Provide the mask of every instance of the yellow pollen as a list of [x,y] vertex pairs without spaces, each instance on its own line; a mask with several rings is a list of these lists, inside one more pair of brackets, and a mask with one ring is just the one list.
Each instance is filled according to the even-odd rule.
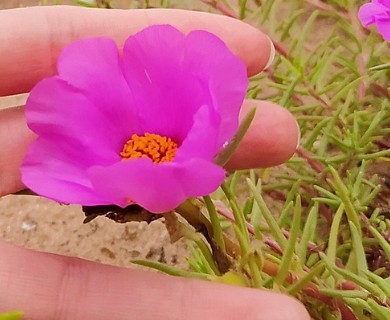
[[125,144],[121,153],[120,154],[123,159],[136,159],[144,157],[150,158],[154,163],[158,164],[164,162],[168,162],[173,161],[177,151],[178,145],[170,138],[156,134],[145,133],[143,136],[138,136],[137,134],[133,134],[131,138]]

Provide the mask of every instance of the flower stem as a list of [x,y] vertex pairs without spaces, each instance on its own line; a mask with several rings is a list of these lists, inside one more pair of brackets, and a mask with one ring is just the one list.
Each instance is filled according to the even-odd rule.
[[226,253],[226,249],[224,241],[223,236],[222,228],[217,215],[216,209],[210,197],[211,196],[204,196],[204,200],[209,213],[210,219],[214,234],[214,238],[217,243],[220,247],[222,251],[222,252]]
[[[209,279],[209,275],[196,272],[192,272],[181,270],[171,266],[169,266],[165,264],[153,261],[145,260],[132,260],[131,263],[147,267],[158,270],[164,273],[174,276],[178,276],[190,278],[195,278],[200,279],[207,280]],[[0,315],[0,320],[4,320],[1,317]]]

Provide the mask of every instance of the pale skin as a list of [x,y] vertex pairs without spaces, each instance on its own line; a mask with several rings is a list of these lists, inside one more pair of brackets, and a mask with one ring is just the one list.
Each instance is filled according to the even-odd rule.
[[[27,319],[40,320],[123,319],[242,319],[305,320],[310,318],[303,306],[294,299],[271,292],[221,285],[202,281],[171,277],[146,271],[118,268],[74,258],[39,252],[17,247],[0,240],[0,311],[23,310]],[[270,57],[271,46],[267,37],[259,31],[241,22],[224,17],[201,13],[169,10],[127,11],[86,9],[71,7],[41,7],[0,11],[0,97],[27,92],[42,78],[55,74],[55,62],[61,50],[66,44],[81,38],[95,36],[108,36],[114,38],[120,48],[129,35],[151,24],[172,24],[184,32],[196,29],[205,29],[218,35],[247,65],[248,75],[253,75],[264,69]],[[242,115],[252,106],[258,107],[256,117],[241,146],[227,166],[230,170],[242,168],[252,168],[276,165],[284,162],[293,154],[299,141],[299,132],[295,121],[291,115],[281,107],[265,101],[244,101]],[[19,167],[29,144],[35,138],[26,125],[23,106],[0,111],[0,197],[24,189],[20,178]]]

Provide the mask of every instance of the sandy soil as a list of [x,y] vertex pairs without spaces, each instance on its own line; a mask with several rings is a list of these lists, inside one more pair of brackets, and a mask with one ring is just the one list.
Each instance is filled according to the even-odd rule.
[[134,223],[119,224],[105,218],[100,217],[87,224],[83,224],[84,215],[79,206],[64,206],[38,197],[18,196],[8,196],[0,199],[0,237],[19,245],[50,252],[80,257],[105,263],[123,266],[130,266],[130,260],[147,258],[171,264],[184,263],[182,258],[185,251],[185,243],[180,241],[174,245],[170,244],[169,237],[162,222],[158,221],[153,222],[149,225],[145,223]]
[[[101,216],[88,224],[83,224],[84,215],[79,206],[62,206],[54,202],[36,197],[20,196],[7,196],[0,199],[0,237],[18,245],[45,251],[67,255],[76,256],[109,264],[124,266],[131,266],[130,259],[142,259],[146,258],[171,264],[178,264],[187,265],[183,258],[186,251],[185,241],[180,241],[174,245],[170,244],[169,237],[162,222],[156,221],[148,225],[144,223],[136,223],[118,224]],[[0,0],[0,9],[14,8],[24,5],[35,5],[43,1],[33,0]],[[0,98],[0,108],[22,105],[26,98],[26,94],[13,97]]]

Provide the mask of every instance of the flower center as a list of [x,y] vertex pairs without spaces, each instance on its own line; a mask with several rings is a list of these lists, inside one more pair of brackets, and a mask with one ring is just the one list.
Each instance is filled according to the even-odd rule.
[[156,164],[164,162],[168,162],[173,161],[177,151],[178,145],[170,138],[156,134],[145,133],[144,135],[140,136],[133,134],[131,138],[125,144],[121,153],[120,154],[123,159],[136,159],[144,157],[148,157]]

